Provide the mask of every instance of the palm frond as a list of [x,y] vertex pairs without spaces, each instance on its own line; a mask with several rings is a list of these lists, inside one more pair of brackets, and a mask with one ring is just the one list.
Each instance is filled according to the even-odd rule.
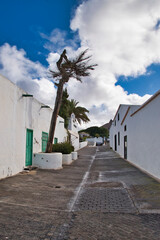
[[52,77],[60,81],[60,79],[64,79],[62,81],[65,83],[69,81],[70,78],[74,78],[78,81],[82,82],[82,77],[85,77],[90,75],[90,71],[96,69],[94,68],[98,65],[96,64],[89,64],[89,62],[91,59],[91,55],[87,56],[86,55],[88,51],[88,49],[86,49],[78,55],[75,59],[71,60],[68,60],[66,53],[66,50],[64,50],[60,57],[59,61],[57,63],[58,71],[49,70],[52,76]]

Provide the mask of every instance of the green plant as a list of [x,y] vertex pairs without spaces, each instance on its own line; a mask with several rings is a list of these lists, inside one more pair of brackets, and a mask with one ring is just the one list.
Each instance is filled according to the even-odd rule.
[[65,143],[61,143],[53,144],[52,147],[52,152],[61,152],[63,154],[69,154],[74,151],[74,147],[69,143],[67,142],[63,142]]
[[67,91],[67,87],[65,90],[63,90],[62,100],[59,112],[59,116],[61,116],[65,121],[65,127],[67,130],[69,123],[69,119],[72,113],[74,113],[75,117],[75,118],[80,125],[82,121],[84,122],[88,122],[90,121],[87,115],[89,112],[86,108],[80,106],[76,106],[80,103],[73,99],[69,100],[69,95]]
[[86,141],[87,138],[90,138],[86,136],[82,138],[82,141]]
[[100,134],[96,133],[95,136],[97,138],[101,137],[100,136]]

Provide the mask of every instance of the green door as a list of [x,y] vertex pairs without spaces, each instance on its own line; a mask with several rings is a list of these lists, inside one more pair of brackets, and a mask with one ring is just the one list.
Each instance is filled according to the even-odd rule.
[[42,132],[42,152],[45,152],[46,150],[48,138],[48,133],[44,132]]
[[58,142],[58,138],[54,138],[54,144],[57,144]]
[[26,166],[32,165],[32,161],[33,147],[33,130],[27,129],[26,136]]

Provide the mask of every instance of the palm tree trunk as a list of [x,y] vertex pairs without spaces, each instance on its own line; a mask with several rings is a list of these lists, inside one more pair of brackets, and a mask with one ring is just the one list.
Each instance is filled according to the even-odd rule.
[[46,153],[51,153],[52,151],[52,147],[54,136],[56,125],[57,118],[59,113],[62,97],[63,92],[63,88],[64,82],[63,84],[63,80],[62,78],[59,82],[58,86],[56,99],[53,113],[52,114],[51,122],[50,127],[48,140],[47,144]]

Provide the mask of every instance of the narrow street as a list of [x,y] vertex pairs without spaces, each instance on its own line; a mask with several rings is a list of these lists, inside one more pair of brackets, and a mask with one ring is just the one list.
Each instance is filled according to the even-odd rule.
[[50,170],[33,170],[29,172],[24,172],[12,177],[4,179],[0,181],[0,239],[3,240],[69,240],[117,240],[160,239],[160,184],[150,177],[131,165],[111,150],[105,146],[99,147],[86,147],[78,152],[79,158],[70,165],[65,167],[61,170],[56,171]]

